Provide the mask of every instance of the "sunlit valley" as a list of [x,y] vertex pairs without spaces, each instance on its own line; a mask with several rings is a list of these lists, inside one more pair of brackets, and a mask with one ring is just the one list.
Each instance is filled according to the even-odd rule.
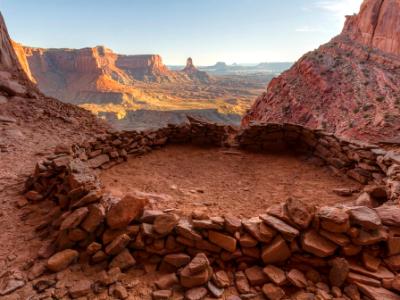
[[290,67],[292,63],[264,63],[248,65],[217,63],[213,66],[196,67],[191,57],[187,59],[186,65],[169,67],[165,66],[160,55],[118,55],[111,50],[102,46],[80,49],[51,49],[31,48],[14,42],[14,47],[21,63],[32,81],[36,83],[45,94],[69,103],[77,104],[113,124],[118,129],[141,129],[162,127],[169,123],[178,124],[185,121],[186,115],[196,116],[208,121],[219,122],[238,126],[242,117],[271,79]]

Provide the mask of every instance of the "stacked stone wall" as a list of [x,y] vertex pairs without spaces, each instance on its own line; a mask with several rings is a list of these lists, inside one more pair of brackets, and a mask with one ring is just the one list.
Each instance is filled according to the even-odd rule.
[[[365,295],[372,299],[399,299],[400,241],[400,208],[398,204],[400,192],[400,158],[395,154],[365,143],[341,139],[324,132],[290,124],[275,124],[255,125],[240,131],[228,127],[191,120],[190,124],[145,132],[114,132],[72,147],[58,146],[53,155],[38,163],[33,175],[26,183],[26,196],[31,202],[52,201],[54,208],[37,230],[52,242],[42,252],[47,270],[58,272],[78,258],[91,264],[107,264],[110,270],[101,274],[100,284],[106,284],[113,269],[118,268],[122,271],[149,260],[156,264],[158,269],[167,274],[155,284],[159,290],[154,292],[154,299],[164,299],[169,295],[171,286],[178,284],[189,293],[210,293],[215,296],[232,284],[241,295],[250,295],[259,288],[270,299],[280,299],[294,288],[295,294],[328,294],[328,298],[355,286]],[[240,219],[233,215],[209,216],[195,212],[190,216],[178,216],[172,211],[146,210],[146,199],[139,199],[130,195],[118,198],[103,193],[96,173],[127,160],[129,156],[140,155],[164,146],[176,143],[221,147],[238,147],[251,151],[291,151],[314,157],[330,167],[334,172],[345,174],[367,186],[355,204],[312,207],[297,199],[282,199],[282,204],[270,206],[264,214],[248,219]],[[327,285],[327,290],[318,286],[319,283]]]

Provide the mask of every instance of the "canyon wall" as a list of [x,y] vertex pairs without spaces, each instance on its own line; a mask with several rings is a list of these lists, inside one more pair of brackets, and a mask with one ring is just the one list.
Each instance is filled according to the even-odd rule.
[[179,79],[179,74],[171,71],[163,64],[162,59],[160,55],[118,55],[116,66],[131,75],[134,79],[142,81],[158,82],[169,81],[175,81]]
[[204,72],[198,71],[189,73],[169,70],[163,63],[160,55],[120,55],[105,47],[99,46],[93,48],[73,49],[49,49],[26,47],[14,42],[14,47],[20,62],[29,78],[38,84],[39,88],[46,94],[74,104],[93,103],[101,104],[108,103],[122,103],[125,97],[132,98],[143,95],[143,91],[135,86],[135,82],[147,83],[180,82],[204,81],[209,76]]
[[92,48],[85,48],[77,50],[67,49],[48,49],[23,47],[24,55],[20,55],[20,61],[26,60],[28,64],[31,76],[45,94],[61,99],[67,102],[78,103],[86,101],[86,96],[94,93],[99,95],[99,101],[105,98],[115,98],[109,92],[111,86],[104,83],[110,82],[116,85],[132,84],[132,79],[114,65],[117,57],[112,51],[102,46]]
[[0,81],[1,87],[4,92],[10,95],[24,94],[29,91],[34,91],[35,87],[28,78],[29,74],[24,72],[25,66],[22,60],[22,65],[18,57],[14,49],[14,45],[10,37],[3,17],[1,13],[0,14]]
[[400,0],[367,0],[361,5],[360,14],[348,17],[342,34],[347,35],[354,41],[359,43],[391,54],[400,55]]
[[368,0],[363,3],[360,13],[348,18],[342,33],[331,41],[318,49],[304,55],[292,68],[270,82],[266,92],[257,99],[250,110],[243,119],[242,124],[247,125],[253,122],[290,122],[304,125],[314,128],[321,128],[339,135],[373,141],[399,142],[400,112],[400,60],[398,44],[400,40],[399,32],[400,8],[398,0]]

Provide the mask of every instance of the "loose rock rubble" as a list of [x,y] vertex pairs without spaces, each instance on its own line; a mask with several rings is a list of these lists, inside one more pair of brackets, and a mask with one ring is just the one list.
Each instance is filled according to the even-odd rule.
[[[30,202],[54,201],[55,207],[37,230],[52,243],[49,252],[31,268],[32,278],[48,271],[59,272],[78,261],[100,266],[104,269],[96,282],[83,281],[68,290],[70,297],[77,298],[101,291],[104,286],[108,287],[109,295],[123,300],[130,294],[117,278],[122,271],[141,266],[148,270],[157,270],[164,274],[154,284],[153,299],[169,299],[179,294],[186,299],[202,299],[207,296],[220,297],[228,290],[232,290],[244,300],[264,296],[268,299],[361,299],[360,294],[371,299],[399,299],[400,241],[400,209],[396,204],[399,198],[400,158],[374,146],[339,139],[327,134],[288,124],[284,125],[268,124],[251,127],[233,136],[234,129],[193,120],[190,125],[169,127],[157,131],[112,133],[81,145],[57,149],[57,153],[38,163],[34,174],[26,183],[26,195]],[[140,155],[169,143],[190,143],[217,146],[229,145],[250,150],[264,151],[287,147],[318,157],[335,171],[344,173],[367,185],[357,203],[324,207],[308,207],[306,203],[294,198],[284,199],[282,204],[272,206],[262,215],[248,219],[239,219],[232,215],[212,216],[195,212],[190,217],[177,215],[170,211],[148,210],[146,199],[131,195],[119,198],[103,193],[95,172],[125,161],[129,155]],[[52,285],[42,282],[37,288]]]

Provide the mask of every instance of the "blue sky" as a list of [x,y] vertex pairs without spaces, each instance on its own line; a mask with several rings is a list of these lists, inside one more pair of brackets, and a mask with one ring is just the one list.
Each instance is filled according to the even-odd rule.
[[295,61],[303,54],[328,41],[342,30],[345,15],[357,12],[362,0],[111,0],[0,0],[0,9],[6,21],[11,37],[18,42],[35,47],[76,48],[99,45],[104,45],[118,53],[129,54],[139,54],[156,53],[162,56],[166,64],[183,64],[188,56],[193,57],[195,64],[202,65],[213,64],[218,61],[245,63],[280,61]]

